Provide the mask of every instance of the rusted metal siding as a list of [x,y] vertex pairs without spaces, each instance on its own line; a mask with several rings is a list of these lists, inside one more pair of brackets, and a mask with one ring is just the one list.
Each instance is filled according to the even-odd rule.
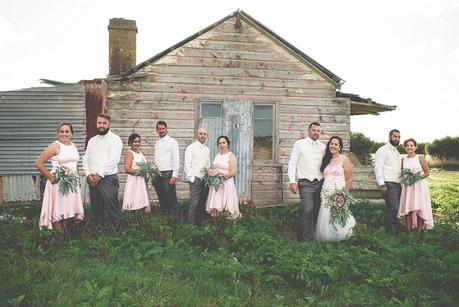
[[[18,201],[37,198],[36,192],[30,185],[31,175],[39,175],[34,163],[40,153],[52,142],[56,139],[56,128],[58,123],[64,120],[72,123],[74,130],[73,141],[77,147],[81,156],[84,152],[85,126],[85,98],[84,87],[80,85],[61,85],[63,86],[21,89],[14,91],[0,92],[0,174],[3,178],[4,186],[4,196],[9,201]],[[7,190],[4,185],[9,185]],[[28,175],[23,177],[18,175]]]
[[216,143],[217,139],[220,135],[226,135],[230,140],[230,149],[235,155],[237,159],[237,166],[235,182],[240,201],[251,199],[250,183],[251,173],[251,166],[253,147],[253,135],[252,124],[253,104],[250,102],[225,101],[222,104],[222,112],[221,117],[214,117],[200,118],[199,123],[199,127],[205,128],[208,132],[208,138],[206,143],[210,150],[212,160],[218,152],[218,147]]
[[85,147],[90,139],[97,134],[96,122],[98,115],[105,112],[106,108],[108,87],[106,81],[99,79],[94,80],[83,80],[78,83],[83,84],[85,88],[85,96],[86,118],[86,132]]
[[199,127],[205,128],[208,132],[208,137],[206,141],[206,145],[209,147],[210,151],[210,156],[212,162],[218,152],[218,148],[216,140],[223,133],[222,122],[222,118],[202,118]]
[[225,115],[223,134],[227,135],[230,140],[230,150],[236,155],[237,161],[237,171],[235,179],[235,183],[240,201],[251,200],[251,187],[250,183],[251,179],[251,170],[253,154],[253,133],[252,124],[253,106],[252,102],[226,101],[224,105]]

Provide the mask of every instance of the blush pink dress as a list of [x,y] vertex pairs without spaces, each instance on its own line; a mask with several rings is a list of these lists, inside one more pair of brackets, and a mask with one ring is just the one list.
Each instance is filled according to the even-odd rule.
[[336,241],[344,240],[352,235],[356,222],[352,214],[347,221],[346,225],[343,227],[340,225],[334,225],[330,224],[330,210],[325,204],[325,195],[332,192],[336,189],[341,189],[345,187],[345,179],[343,163],[345,156],[341,154],[336,161],[331,161],[324,170],[324,181],[321,192],[321,204],[316,225],[315,239],[319,242]]
[[[424,180],[421,180],[410,186],[406,186],[402,185],[400,203],[397,217],[399,218],[402,225],[409,230],[414,229],[432,229],[434,225],[433,218],[430,195],[428,188]],[[403,160],[403,169],[410,169],[413,173],[422,172],[422,167],[419,159],[419,155],[410,158],[406,157]]]
[[[210,215],[215,208],[219,213],[225,211],[229,213],[231,219],[235,219],[241,216],[239,211],[238,198],[236,188],[234,181],[234,177],[231,177],[223,182],[222,186],[216,191],[214,187],[210,187],[208,197],[206,203],[206,210]],[[216,170],[224,175],[228,173],[229,169],[229,159],[232,152],[227,152],[229,153],[223,154],[218,153],[214,159],[213,164],[216,168]]]
[[[59,190],[59,183],[53,184],[47,179],[44,192],[39,224],[40,228],[44,226],[52,230],[52,223],[58,222],[62,220],[73,218],[80,220],[83,220],[84,216],[84,212],[80,189],[80,185],[78,185],[76,193],[71,191],[65,197]],[[52,166],[51,174],[61,165],[67,168],[70,172],[78,174],[77,170],[77,166],[79,159],[79,154],[76,147],[72,142],[70,145],[66,145],[56,140],[55,143],[59,144],[60,149],[59,154],[54,156],[50,159]]]
[[[123,199],[123,210],[135,210],[144,208],[150,206],[147,188],[147,184],[143,176],[136,176],[128,174],[126,180],[126,181]],[[132,163],[131,168],[135,169],[139,168],[138,164],[140,163],[147,162],[144,156],[141,152],[137,153],[131,150],[129,150],[133,155],[133,159]]]

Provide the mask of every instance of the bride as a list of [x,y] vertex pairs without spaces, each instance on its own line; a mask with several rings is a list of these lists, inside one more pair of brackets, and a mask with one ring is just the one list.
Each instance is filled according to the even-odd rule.
[[321,193],[321,204],[316,225],[315,239],[319,242],[332,241],[339,241],[347,238],[352,235],[355,224],[355,220],[352,215],[349,217],[344,227],[337,224],[330,224],[330,211],[326,205],[325,201],[327,193],[330,193],[337,189],[341,189],[344,187],[346,192],[349,193],[353,180],[352,165],[349,159],[340,153],[343,147],[343,142],[341,138],[337,136],[333,136],[328,141],[325,154],[322,161],[321,170],[324,175],[324,181]]

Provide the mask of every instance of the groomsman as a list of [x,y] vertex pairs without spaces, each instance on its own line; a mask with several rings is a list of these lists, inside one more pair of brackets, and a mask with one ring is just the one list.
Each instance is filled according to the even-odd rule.
[[200,225],[202,222],[202,218],[205,211],[205,205],[208,194],[208,189],[201,180],[202,176],[202,168],[210,168],[210,150],[205,144],[208,134],[204,127],[197,130],[197,140],[188,146],[185,151],[184,170],[186,181],[188,181],[190,185],[190,203],[188,213],[188,222],[191,224]]
[[295,194],[299,192],[301,201],[303,207],[302,224],[303,228],[302,241],[312,241],[314,237],[314,230],[317,219],[320,206],[320,194],[323,182],[323,175],[320,168],[326,147],[322,142],[318,141],[321,134],[321,128],[319,123],[313,121],[308,128],[308,137],[299,140],[295,142],[292,151],[288,166],[288,174],[291,192]]
[[106,209],[115,232],[120,232],[123,227],[122,215],[118,200],[119,180],[117,175],[118,169],[118,164],[120,160],[123,144],[119,136],[110,131],[110,116],[101,113],[97,118],[96,126],[97,130],[97,135],[91,138],[88,143],[85,154],[82,159],[83,167],[89,187],[90,204],[94,219],[96,225],[102,225],[104,218],[104,212]]
[[155,144],[155,149],[154,160],[156,165],[161,173],[160,177],[154,184],[155,189],[160,203],[160,211],[163,213],[171,213],[177,216],[179,212],[179,207],[176,192],[176,183],[178,175],[180,162],[179,155],[179,149],[177,141],[169,136],[167,133],[167,125],[165,121],[158,121],[156,125],[156,130],[160,138]]
[[394,129],[389,132],[389,142],[378,149],[375,154],[375,166],[374,170],[378,188],[384,198],[386,206],[383,224],[387,231],[392,231],[401,229],[397,218],[397,214],[399,207],[401,188],[400,182],[401,164],[400,154],[396,148],[400,141],[400,130]]

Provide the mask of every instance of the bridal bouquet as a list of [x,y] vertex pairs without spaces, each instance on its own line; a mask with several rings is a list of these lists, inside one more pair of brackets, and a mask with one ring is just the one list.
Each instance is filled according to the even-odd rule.
[[79,178],[77,174],[70,171],[70,169],[61,165],[54,171],[56,172],[52,173],[55,178],[55,183],[59,183],[59,191],[65,196],[69,194],[71,192],[77,192],[77,189],[79,185]]
[[201,180],[203,181],[204,185],[208,187],[213,186],[217,192],[218,190],[226,179],[223,174],[217,171],[214,165],[209,168],[203,168],[202,173],[203,176]]
[[416,173],[414,173],[409,169],[403,169],[401,172],[400,179],[401,177],[401,184],[405,186],[409,186],[412,185],[417,182],[421,181],[423,178],[423,173],[420,171]]
[[144,177],[146,181],[147,181],[151,180],[153,184],[161,175],[161,174],[156,165],[149,162],[142,162],[136,164],[140,167],[136,170],[135,174],[136,176],[140,176]]
[[352,214],[349,208],[350,206],[354,205],[356,201],[350,193],[346,192],[344,188],[340,189],[336,188],[335,190],[329,192],[322,195],[322,202],[325,207],[329,208],[330,212],[330,218],[329,223],[335,227],[335,225],[339,225],[343,228]]

